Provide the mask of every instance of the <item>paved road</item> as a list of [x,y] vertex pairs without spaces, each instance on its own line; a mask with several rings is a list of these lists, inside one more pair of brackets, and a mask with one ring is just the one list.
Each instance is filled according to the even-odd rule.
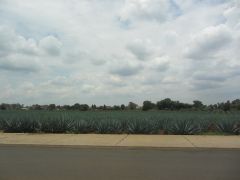
[[4,146],[0,146],[0,180],[74,180],[121,180],[181,180],[240,180],[240,150],[181,150],[137,149],[133,150],[129,149],[96,148],[44,147]]

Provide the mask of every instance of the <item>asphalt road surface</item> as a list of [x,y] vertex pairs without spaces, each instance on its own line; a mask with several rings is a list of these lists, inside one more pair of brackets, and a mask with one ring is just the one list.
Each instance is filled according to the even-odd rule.
[[0,180],[87,180],[240,180],[240,150],[190,150],[168,149],[134,149],[100,148],[81,148],[59,147],[37,147],[15,146],[0,146]]

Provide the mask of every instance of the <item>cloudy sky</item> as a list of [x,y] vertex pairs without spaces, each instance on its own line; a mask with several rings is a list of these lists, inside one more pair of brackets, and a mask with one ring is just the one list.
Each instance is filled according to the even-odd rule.
[[240,0],[67,0],[0,0],[0,82],[1,86],[0,102],[32,104],[46,104],[50,103],[63,104],[84,103],[93,104],[119,104],[131,101],[139,103],[146,99],[156,101],[167,97],[185,102],[190,102],[198,98],[205,103],[213,103],[240,98]]

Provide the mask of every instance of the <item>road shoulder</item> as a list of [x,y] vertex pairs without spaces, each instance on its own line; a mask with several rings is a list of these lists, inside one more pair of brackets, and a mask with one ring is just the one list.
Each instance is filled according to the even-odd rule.
[[240,149],[240,136],[213,136],[215,135],[208,136],[204,135],[204,136],[195,135],[191,136],[187,135],[131,135],[123,134],[117,135],[89,134],[35,134],[13,133],[0,133],[0,145],[29,145],[62,146],[90,147],[114,147],[119,148],[121,147],[136,148],[140,147],[145,148],[194,148],[192,149],[201,148],[238,149]]

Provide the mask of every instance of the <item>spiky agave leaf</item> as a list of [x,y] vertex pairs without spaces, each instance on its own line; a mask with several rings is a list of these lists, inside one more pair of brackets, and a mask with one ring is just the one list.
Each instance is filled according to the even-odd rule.
[[127,131],[127,133],[132,134],[152,134],[154,130],[153,129],[150,123],[145,119],[135,119],[133,120],[128,122]]
[[74,123],[73,128],[73,132],[76,133],[90,133],[94,132],[95,126],[94,127],[95,122],[91,120],[75,120]]
[[105,120],[99,121],[99,123],[97,125],[96,132],[102,134],[114,134],[121,133],[122,131],[122,124],[117,120],[113,120],[107,119],[109,120]]
[[235,135],[239,134],[240,130],[240,128],[238,122],[229,120],[222,120],[216,124],[217,130],[219,132],[230,134],[237,134]]
[[0,131],[3,130],[3,124],[4,120],[0,117]]
[[172,123],[171,124],[169,128],[169,132],[172,134],[179,135],[192,135],[198,133],[199,133],[199,128],[193,121],[189,120],[179,120]]
[[45,119],[41,121],[41,130],[42,132],[51,133],[63,133],[72,132],[73,122],[71,119],[68,119],[63,115],[57,118],[51,118]]
[[216,124],[211,122],[211,121],[206,120],[202,120],[197,123],[199,127],[199,132],[201,133],[205,133],[209,131],[214,131],[216,129],[215,125]]
[[27,119],[23,119],[25,120],[21,120],[20,123],[19,127],[23,133],[30,133],[39,132],[40,130],[40,125],[38,121]]
[[17,119],[6,119],[2,121],[2,128],[4,132],[13,133],[19,133],[21,132],[20,125],[20,121]]
[[162,129],[164,132],[164,134],[170,134],[171,129],[171,125],[173,121],[174,120],[170,119],[167,118],[163,120],[162,125]]
[[37,121],[28,119],[29,118],[15,118],[13,119],[7,119],[3,121],[2,122],[2,128],[4,132],[8,132],[23,133],[31,133],[38,132],[39,128],[39,123]]
[[166,133],[165,128],[166,124],[167,126],[167,121],[160,119],[162,120],[156,120],[152,119],[148,121],[149,125],[149,127],[151,130],[151,134],[157,134],[162,133],[160,134],[164,133],[164,134]]

